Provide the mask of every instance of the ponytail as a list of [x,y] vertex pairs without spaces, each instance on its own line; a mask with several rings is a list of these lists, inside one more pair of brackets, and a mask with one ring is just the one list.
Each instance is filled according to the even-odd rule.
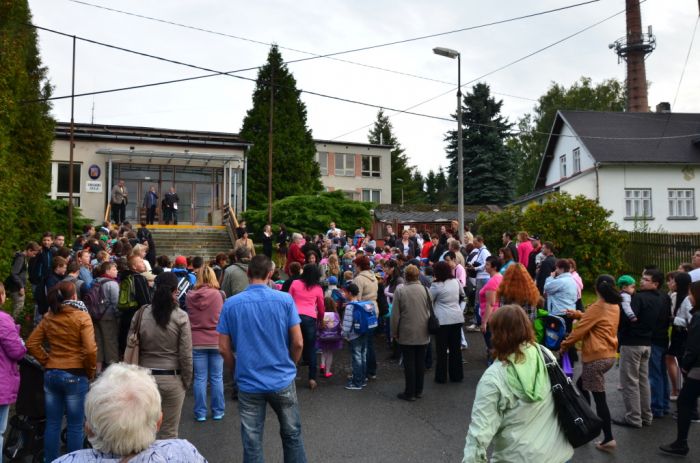
[[615,281],[612,276],[608,275],[600,275],[597,279],[595,283],[595,289],[605,302],[612,304],[619,304],[622,302],[622,298],[619,293],[615,286]]
[[76,288],[74,283],[69,281],[61,281],[50,289],[47,295],[47,299],[50,310],[55,314],[58,314],[61,310],[63,301],[73,299],[76,294]]

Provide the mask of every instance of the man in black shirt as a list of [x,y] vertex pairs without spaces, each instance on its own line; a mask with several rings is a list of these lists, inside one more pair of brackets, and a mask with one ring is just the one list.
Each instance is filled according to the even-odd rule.
[[536,281],[536,285],[541,294],[544,295],[544,286],[546,279],[556,270],[556,259],[554,251],[554,245],[550,242],[545,242],[542,247],[542,253],[545,257],[541,263],[537,272]]

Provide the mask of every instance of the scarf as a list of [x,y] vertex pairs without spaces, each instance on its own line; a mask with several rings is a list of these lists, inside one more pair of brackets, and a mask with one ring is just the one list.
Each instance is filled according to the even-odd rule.
[[63,305],[70,306],[78,310],[80,310],[84,312],[88,312],[87,308],[83,302],[79,300],[74,300],[70,299],[72,300],[65,300],[60,304]]

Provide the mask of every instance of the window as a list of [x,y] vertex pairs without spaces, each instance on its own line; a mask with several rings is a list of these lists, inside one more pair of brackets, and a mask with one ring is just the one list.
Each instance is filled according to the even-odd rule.
[[369,202],[380,203],[381,191],[382,190],[367,189],[363,189],[362,192],[362,201],[367,202]]
[[694,189],[668,189],[669,217],[676,218],[695,218],[694,201]]
[[560,177],[563,178],[567,177],[567,175],[566,154],[560,156]]
[[356,198],[356,196],[355,191],[346,190],[342,190],[347,199],[351,200],[355,200]]
[[335,158],[335,176],[355,176],[355,155],[351,153],[336,153]]
[[575,148],[573,151],[573,173],[575,174],[580,172],[581,170],[580,152],[580,148]]
[[652,218],[651,189],[625,189],[625,214],[626,218]]
[[375,156],[363,155],[362,158],[362,177],[380,177],[380,156]]
[[317,152],[317,159],[316,159],[319,165],[321,174],[323,176],[327,176],[328,174],[328,152]]
[[[69,175],[70,171],[69,167],[69,163],[60,163],[54,162],[52,165],[52,180],[50,197],[53,199],[63,199],[67,200],[69,195]],[[73,205],[80,206],[81,181],[81,163],[73,163]]]

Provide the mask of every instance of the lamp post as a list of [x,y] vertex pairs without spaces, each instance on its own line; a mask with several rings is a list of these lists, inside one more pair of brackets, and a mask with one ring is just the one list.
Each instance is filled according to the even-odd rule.
[[402,178],[397,178],[396,181],[401,183],[401,205],[403,208],[404,204],[404,187],[403,182],[404,184],[404,179]]
[[438,55],[453,59],[457,58],[458,68],[457,108],[458,132],[458,145],[457,162],[458,184],[458,212],[459,230],[458,235],[459,239],[463,244],[464,232],[464,183],[463,160],[463,147],[462,124],[462,110],[461,75],[461,56],[459,52],[452,49],[441,47],[435,47],[433,52]]

